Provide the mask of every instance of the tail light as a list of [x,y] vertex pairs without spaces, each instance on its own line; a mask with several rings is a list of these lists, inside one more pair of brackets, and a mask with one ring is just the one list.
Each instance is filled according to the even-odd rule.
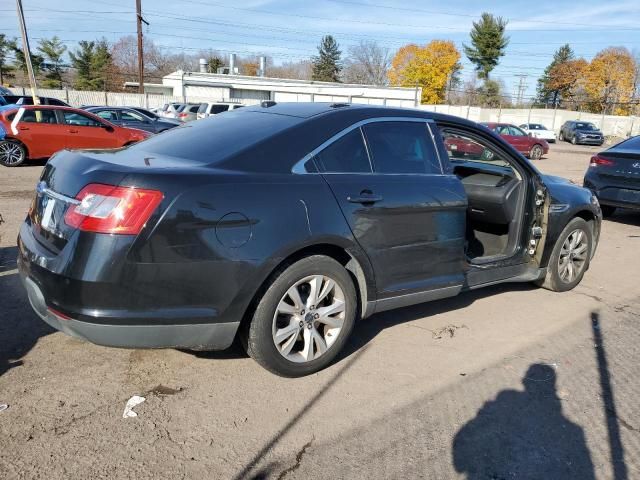
[[178,116],[178,118],[185,118],[189,115],[185,113],[179,113]]
[[65,214],[65,223],[70,226],[85,231],[100,233],[134,235],[140,232],[163,198],[162,192],[154,190],[149,190],[100,184],[89,184],[82,189],[75,198],[81,202],[70,207]]
[[590,167],[605,166],[611,166],[615,165],[615,162],[611,160],[607,159],[604,158],[596,154],[596,155],[592,156],[590,162]]

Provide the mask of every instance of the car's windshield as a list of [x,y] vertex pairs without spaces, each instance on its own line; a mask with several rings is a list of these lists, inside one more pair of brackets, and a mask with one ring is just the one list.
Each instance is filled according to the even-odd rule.
[[579,122],[575,124],[575,128],[579,130],[588,130],[590,131],[597,130],[597,128],[594,124],[586,122]]

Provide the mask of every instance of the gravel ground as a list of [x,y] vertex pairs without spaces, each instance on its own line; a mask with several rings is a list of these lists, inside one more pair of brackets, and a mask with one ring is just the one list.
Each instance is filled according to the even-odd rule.
[[[624,212],[604,222],[599,250],[583,283],[570,293],[556,294],[524,284],[496,286],[436,302],[380,314],[358,324],[345,354],[335,365],[315,375],[293,380],[274,377],[237,351],[198,353],[174,350],[124,350],[99,347],[53,332],[31,312],[15,271],[15,239],[42,165],[0,170],[0,210],[6,222],[0,226],[0,403],[10,404],[0,415],[0,477],[8,479],[225,478],[394,478],[543,479],[640,478],[640,382],[636,376],[640,359],[639,243],[640,215]],[[580,181],[594,148],[557,144],[538,165],[542,171]],[[121,418],[126,400],[136,393],[147,397],[136,409],[138,418]]]

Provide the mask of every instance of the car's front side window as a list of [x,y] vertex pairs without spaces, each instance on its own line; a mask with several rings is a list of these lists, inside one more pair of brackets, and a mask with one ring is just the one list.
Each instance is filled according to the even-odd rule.
[[54,111],[49,109],[28,109],[30,110],[25,110],[20,121],[22,122],[29,123],[56,124],[57,122],[56,116]]
[[455,165],[456,162],[479,162],[504,167],[512,167],[504,154],[483,140],[479,138],[461,131],[445,127],[440,129],[445,147],[449,156],[450,161]]
[[511,135],[516,136],[527,136],[527,134],[522,130],[514,126],[510,126],[509,128],[510,132]]
[[140,115],[136,113],[127,111],[123,111],[121,112],[122,120],[125,121],[129,121],[144,122],[144,118]]
[[394,121],[382,121],[365,125],[363,128],[369,149],[374,170],[379,173],[408,174],[427,174],[442,173],[435,149],[427,132],[426,122]]
[[329,145],[319,153],[314,156],[319,169],[323,172],[330,173],[371,173],[371,166],[360,128],[356,128],[341,137]]
[[107,110],[103,110],[98,112],[97,111],[96,115],[106,120],[111,121],[117,121],[117,114],[115,111]]

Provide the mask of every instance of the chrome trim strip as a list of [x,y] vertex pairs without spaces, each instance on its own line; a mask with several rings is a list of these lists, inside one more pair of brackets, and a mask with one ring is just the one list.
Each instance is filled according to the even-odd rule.
[[62,201],[73,205],[77,205],[81,203],[81,201],[64,195],[56,192],[48,188],[44,188],[39,194],[42,194],[54,199]]
[[[321,144],[302,158],[292,167],[291,172],[298,174],[324,174],[327,172],[308,172],[304,169],[304,165],[308,160],[312,158],[321,151],[348,133],[355,129],[367,124],[391,121],[404,121],[422,123],[434,123],[433,119],[413,117],[400,117],[390,116],[388,117],[374,117],[357,122],[337,133]],[[438,149],[434,143],[434,148]],[[341,172],[333,172],[337,174]]]

